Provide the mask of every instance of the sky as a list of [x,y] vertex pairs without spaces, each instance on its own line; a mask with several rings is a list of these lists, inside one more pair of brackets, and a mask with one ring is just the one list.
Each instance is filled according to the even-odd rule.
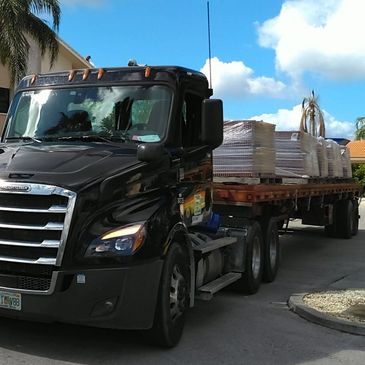
[[[215,98],[221,98],[224,103],[224,115],[226,120],[241,119],[255,119],[277,124],[276,130],[298,130],[300,121],[302,100],[314,91],[325,117],[327,136],[353,138],[356,117],[365,116],[365,40],[363,28],[363,15],[365,11],[365,0],[210,0],[212,84]],[[158,65],[178,65],[202,71],[209,77],[209,63],[207,21],[207,0],[60,0],[62,15],[59,36],[83,56],[90,55],[95,67],[126,66],[130,58],[136,59],[139,64]]]

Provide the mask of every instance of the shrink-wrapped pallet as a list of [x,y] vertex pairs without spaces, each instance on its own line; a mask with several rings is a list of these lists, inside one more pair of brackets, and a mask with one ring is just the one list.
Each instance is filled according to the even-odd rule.
[[347,178],[351,178],[352,176],[352,168],[351,164],[349,151],[347,147],[345,146],[340,146],[341,153],[341,157],[343,170],[343,177]]
[[327,151],[326,142],[324,138],[319,136],[317,144],[317,153],[318,157],[319,169],[320,177],[328,177],[328,164]]
[[275,143],[274,139],[275,125],[259,121],[247,120],[249,121],[236,121],[224,123],[224,137],[223,144],[213,151],[213,161],[214,175],[217,177],[250,177],[271,176],[275,174]]
[[310,134],[298,131],[278,131],[275,133],[276,151],[276,172],[278,176],[297,177],[319,177],[319,168],[317,152],[317,139]]
[[341,152],[340,147],[335,141],[331,140],[326,140],[327,151],[328,165],[328,176],[331,177],[343,177],[343,170]]

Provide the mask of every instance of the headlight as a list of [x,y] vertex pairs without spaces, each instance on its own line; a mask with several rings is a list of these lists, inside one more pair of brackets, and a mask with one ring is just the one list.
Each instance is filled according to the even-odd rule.
[[85,257],[100,257],[123,256],[129,256],[134,254],[142,245],[145,239],[146,231],[143,224],[139,223],[140,224],[133,224],[121,227],[111,231],[107,232],[98,238],[93,240],[85,252]]

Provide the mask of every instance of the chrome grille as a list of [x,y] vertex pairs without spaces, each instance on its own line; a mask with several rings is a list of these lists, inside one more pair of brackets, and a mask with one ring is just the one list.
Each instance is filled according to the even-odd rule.
[[[50,290],[53,267],[61,265],[76,198],[76,193],[59,187],[41,184],[4,182],[0,180],[0,287],[40,291]],[[47,275],[34,274],[36,267],[47,267]],[[9,271],[8,265],[16,265],[18,269]],[[18,270],[20,264],[22,270]]]

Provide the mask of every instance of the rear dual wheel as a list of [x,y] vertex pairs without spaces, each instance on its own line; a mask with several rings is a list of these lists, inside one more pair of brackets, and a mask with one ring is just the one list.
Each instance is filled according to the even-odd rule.
[[353,221],[352,234],[353,236],[357,235],[359,226],[359,207],[358,202],[359,201],[355,200],[353,202]]
[[272,217],[265,221],[263,225],[264,237],[264,262],[263,277],[263,281],[267,282],[271,282],[275,280],[280,264],[280,245],[278,229],[278,223],[276,218]]
[[246,239],[246,254],[244,258],[245,270],[241,278],[236,282],[233,285],[236,291],[241,292],[245,294],[253,294],[257,292],[260,286],[262,278],[263,272],[263,253],[264,249],[263,244],[263,238],[262,231],[260,226],[257,222],[253,222],[249,227]]
[[358,231],[359,217],[358,205],[356,200],[344,199],[346,200],[341,200],[334,204],[333,219],[333,224],[325,226],[325,231],[327,236],[331,237],[348,239],[352,236],[357,234]]

